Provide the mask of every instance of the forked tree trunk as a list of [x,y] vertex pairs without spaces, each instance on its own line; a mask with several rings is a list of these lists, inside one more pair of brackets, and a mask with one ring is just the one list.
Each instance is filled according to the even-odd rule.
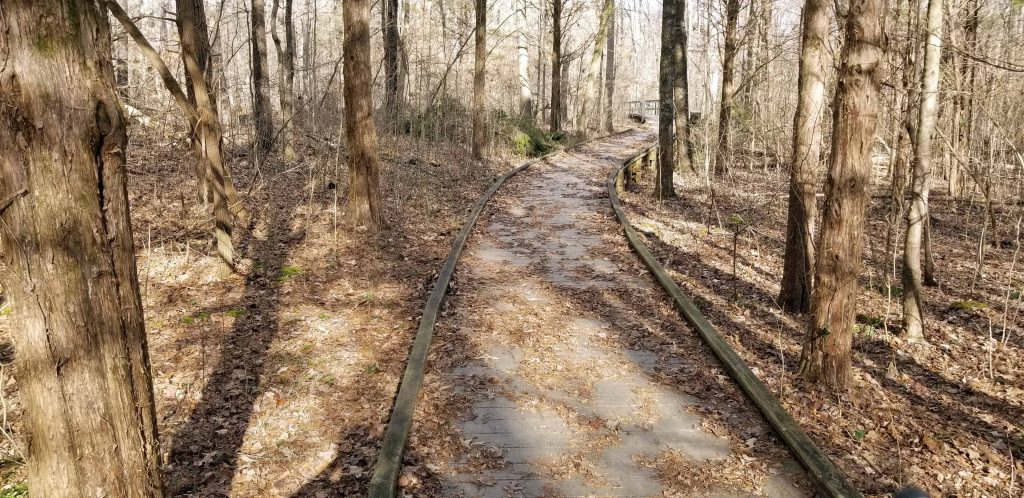
[[686,24],[686,0],[678,0],[676,7],[676,31],[674,35],[672,50],[672,59],[674,120],[675,150],[674,164],[670,165],[677,171],[693,170],[693,150],[689,127],[689,114],[688,55],[688,28]]
[[533,93],[530,86],[529,69],[529,51],[526,32],[528,27],[527,8],[526,0],[519,0],[517,7],[518,30],[517,37],[518,75],[520,92],[519,97],[520,117],[527,122],[533,122]]
[[344,82],[345,128],[349,159],[349,186],[346,219],[352,227],[365,227],[372,231],[379,229],[384,221],[379,189],[379,161],[377,151],[377,137],[373,119],[372,98],[372,76],[370,55],[369,0],[344,0],[343,9],[344,36],[343,47],[344,55],[343,76]]
[[0,202],[2,258],[5,271],[0,272],[0,284],[12,304],[17,331],[12,337],[27,446],[27,473],[32,496],[55,498],[93,496],[145,498],[162,496],[157,429],[147,343],[135,259],[127,191],[125,120],[117,94],[111,59],[111,35],[102,1],[39,0],[4,3],[0,11],[0,46],[4,55],[0,70]]
[[722,66],[722,79],[720,99],[719,120],[715,166],[715,175],[723,175],[728,173],[731,147],[730,136],[732,103],[735,91],[734,84],[734,64],[737,51],[737,37],[736,32],[740,6],[739,0],[726,0],[726,13],[724,37],[724,46]]
[[282,155],[285,160],[290,162],[296,160],[296,154],[294,146],[294,124],[295,118],[294,107],[294,62],[295,58],[294,35],[294,26],[292,16],[292,0],[284,0],[284,25],[285,39],[283,44],[277,32],[277,15],[279,7],[279,0],[274,0],[272,8],[271,21],[271,31],[278,57],[279,79],[279,97],[283,123],[280,136],[282,147]]
[[924,341],[922,270],[921,255],[928,217],[928,200],[931,172],[931,141],[936,122],[938,102],[942,20],[942,0],[929,0],[926,26],[927,36],[924,59],[924,67],[921,80],[921,101],[914,153],[912,194],[910,208],[907,214],[907,230],[905,240],[902,278],[903,288],[903,330],[907,339],[914,341]]
[[614,11],[614,0],[603,0],[603,6],[599,15],[598,29],[595,35],[595,39],[590,61],[586,72],[583,96],[577,117],[578,128],[585,132],[590,128],[592,109],[596,99],[597,81],[601,66],[601,60],[608,33],[608,26]]
[[551,83],[550,116],[550,132],[555,133],[561,131],[562,89],[562,14],[565,0],[552,0],[552,60]]
[[685,0],[664,0],[662,11],[662,25],[659,70],[659,147],[655,183],[655,199],[664,200],[674,197],[673,173],[676,161],[675,157],[677,137],[674,132],[675,113],[674,86],[676,69],[676,60],[679,43],[680,8]]
[[829,28],[828,13],[829,3],[824,0],[806,0],[803,11],[801,48],[797,108],[794,120],[794,133],[790,175],[785,255],[779,302],[783,309],[794,312],[807,312],[810,308],[814,251],[813,237],[816,212],[816,175],[820,163],[823,110],[825,97],[824,69],[825,43]]
[[614,101],[615,79],[615,55],[616,21],[615,4],[614,0],[608,0],[611,4],[612,13],[609,19],[605,63],[606,61],[605,74],[605,116],[604,123],[606,132],[611,133],[614,131]]
[[264,0],[251,0],[251,45],[253,100],[254,137],[256,149],[261,155],[266,155],[271,149],[274,139],[274,130],[272,110],[270,101],[269,76],[269,67],[267,53],[266,37],[265,4]]
[[811,317],[801,355],[800,372],[807,380],[843,390],[851,379],[851,347],[857,296],[859,292],[858,278],[862,264],[867,193],[871,175],[871,151],[876,127],[879,107],[879,68],[884,54],[884,0],[853,0],[849,3],[845,29],[845,38],[835,101],[831,151],[825,189],[825,201],[818,255],[816,262]]

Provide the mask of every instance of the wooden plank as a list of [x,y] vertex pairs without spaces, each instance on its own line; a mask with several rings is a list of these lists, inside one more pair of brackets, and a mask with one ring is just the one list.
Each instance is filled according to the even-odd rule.
[[616,188],[618,178],[630,163],[649,154],[656,154],[657,149],[655,145],[626,160],[621,168],[608,176],[607,189],[612,207],[631,246],[660,284],[671,296],[678,311],[711,349],[728,373],[740,386],[806,469],[821,492],[830,497],[841,498],[863,498],[861,494],[845,476],[814,443],[776,398],[708,321],[655,258],[632,227],[621,205]]

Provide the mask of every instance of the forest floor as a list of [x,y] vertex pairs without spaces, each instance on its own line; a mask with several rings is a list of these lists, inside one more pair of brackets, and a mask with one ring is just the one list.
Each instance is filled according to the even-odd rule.
[[[498,155],[485,165],[474,164],[465,148],[382,135],[382,192],[389,226],[376,235],[346,228],[340,219],[347,171],[327,146],[304,150],[305,157],[291,165],[272,160],[258,175],[246,150],[228,147],[235,182],[253,214],[249,228],[235,229],[239,251],[252,260],[247,274],[218,277],[218,262],[210,246],[208,212],[196,206],[191,151],[186,144],[156,137],[133,137],[129,155],[129,193],[163,453],[167,462],[166,486],[173,496],[354,496],[364,490],[425,298],[469,209],[498,174],[524,159]],[[13,354],[6,339],[0,371],[3,384],[4,428],[23,447],[16,382],[9,367]],[[23,478],[18,450],[3,437],[3,484],[11,491]],[[0,316],[0,337],[18,332],[7,311]]]
[[787,180],[778,170],[738,170],[716,186],[717,211],[709,200],[706,181],[690,173],[676,176],[678,198],[662,203],[653,202],[647,190],[623,194],[629,216],[654,253],[701,309],[814,439],[866,494],[882,495],[908,483],[924,487],[935,496],[984,497],[1020,497],[1023,489],[1024,425],[1024,317],[1021,313],[1022,280],[1013,232],[1018,212],[1001,221],[1005,240],[998,249],[987,244],[981,277],[974,279],[979,234],[985,222],[984,208],[977,203],[954,202],[938,197],[932,204],[932,233],[939,285],[925,288],[926,344],[907,343],[898,335],[902,291],[892,258],[886,254],[886,199],[871,202],[854,345],[854,385],[844,394],[827,393],[803,381],[795,374],[805,325],[804,318],[782,312],[776,302],[781,274],[786,222]]

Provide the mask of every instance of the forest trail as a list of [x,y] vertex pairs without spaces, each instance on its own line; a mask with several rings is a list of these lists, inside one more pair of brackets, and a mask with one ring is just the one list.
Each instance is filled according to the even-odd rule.
[[670,302],[629,249],[610,210],[604,185],[608,174],[655,136],[645,129],[617,135],[537,163],[511,180],[488,205],[460,262],[455,289],[434,346],[442,382],[459,402],[435,408],[452,419],[445,426],[445,439],[463,448],[445,452],[450,458],[440,467],[446,495],[485,496],[660,496],[665,492],[699,496],[803,496],[811,494],[802,472],[725,377],[713,359],[670,307]]

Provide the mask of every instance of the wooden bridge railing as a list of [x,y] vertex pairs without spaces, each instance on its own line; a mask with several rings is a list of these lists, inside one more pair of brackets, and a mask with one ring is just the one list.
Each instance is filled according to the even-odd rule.
[[647,119],[656,117],[658,113],[659,100],[653,100],[631,101],[626,103],[627,109],[627,116],[631,119],[641,122],[645,122]]

